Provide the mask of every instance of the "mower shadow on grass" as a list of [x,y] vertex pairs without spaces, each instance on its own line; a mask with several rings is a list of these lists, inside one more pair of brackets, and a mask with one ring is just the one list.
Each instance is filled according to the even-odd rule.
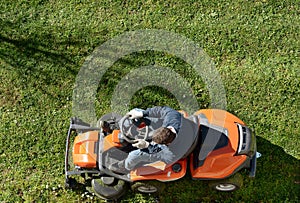
[[234,202],[238,201],[251,202],[268,202],[272,201],[279,202],[287,201],[291,202],[295,202],[299,201],[300,181],[299,166],[300,168],[300,160],[286,153],[282,147],[273,144],[269,141],[261,137],[257,137],[257,146],[258,150],[263,156],[257,160],[257,172],[255,178],[249,178],[247,170],[243,172],[244,183],[240,190],[232,192],[219,192],[211,190],[208,186],[208,181],[191,181],[190,177],[187,176],[180,180],[167,183],[166,189],[160,197],[160,202],[200,202]]

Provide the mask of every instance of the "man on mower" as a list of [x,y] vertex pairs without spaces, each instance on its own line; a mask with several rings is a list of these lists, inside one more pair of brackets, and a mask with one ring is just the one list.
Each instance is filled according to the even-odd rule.
[[[169,164],[178,160],[188,155],[195,145],[198,131],[198,122],[196,117],[186,118],[179,112],[169,107],[163,106],[157,106],[152,108],[148,108],[145,110],[135,108],[128,112],[121,120],[117,122],[120,130],[119,137],[120,140],[126,140],[127,146],[125,152],[129,153],[124,160],[109,166],[115,168],[131,170],[144,164],[158,161],[162,161]],[[139,133],[143,130],[145,130],[144,136]],[[149,133],[148,134],[145,125],[148,126]]]
[[[119,124],[121,129],[123,127],[120,125],[125,125],[124,130],[125,135],[121,135],[121,139],[123,136],[136,137],[132,146],[134,150],[129,153],[127,158],[117,164],[117,168],[122,169],[131,170],[146,163],[150,163],[158,161],[162,161],[166,163],[170,163],[174,160],[175,156],[170,150],[167,146],[175,139],[180,129],[183,117],[179,112],[169,107],[163,106],[157,106],[152,108],[148,108],[145,110],[135,108],[130,111],[126,114],[126,118],[130,118],[126,121],[120,121]],[[137,135],[139,130],[144,127],[145,122],[151,131],[148,137],[143,139],[138,138],[133,134]]]

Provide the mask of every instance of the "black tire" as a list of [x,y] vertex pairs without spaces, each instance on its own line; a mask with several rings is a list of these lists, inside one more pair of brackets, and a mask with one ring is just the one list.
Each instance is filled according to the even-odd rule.
[[66,178],[65,183],[65,188],[68,189],[72,189],[76,188],[77,184],[78,184],[76,180],[73,178]]
[[163,182],[155,181],[139,181],[132,184],[131,189],[135,192],[150,194],[160,194],[165,188],[165,184]]
[[209,187],[215,190],[223,192],[231,192],[239,189],[243,184],[243,178],[241,174],[236,174],[226,179],[220,180],[216,180],[212,181],[209,183]]
[[95,195],[102,199],[107,200],[116,200],[122,196],[128,189],[128,186],[126,182],[122,180],[116,179],[115,180],[113,183],[108,185],[103,182],[99,177],[99,179],[97,178],[98,179],[93,179],[91,182],[92,188],[92,192],[96,194]]

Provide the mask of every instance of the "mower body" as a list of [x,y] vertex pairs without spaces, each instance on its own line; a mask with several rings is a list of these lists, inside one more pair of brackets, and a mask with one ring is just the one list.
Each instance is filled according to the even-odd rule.
[[[120,137],[120,129],[115,129],[110,133],[106,134],[102,132],[100,128],[93,128],[80,120],[75,118],[71,119],[71,123],[69,128],[66,146],[65,171],[67,186],[70,182],[70,177],[79,174],[83,177],[92,179],[92,189],[95,194],[104,199],[116,199],[123,195],[126,189],[125,184],[131,185],[133,189],[138,185],[142,183],[163,182],[173,181],[181,178],[185,176],[188,171],[191,175],[192,179],[199,180],[226,180],[243,169],[249,170],[249,176],[254,178],[256,170],[256,140],[255,135],[252,130],[247,127],[245,123],[235,116],[230,113],[223,110],[213,109],[206,109],[195,112],[193,116],[188,116],[186,112],[182,111],[181,112],[185,118],[181,131],[182,133],[178,135],[169,147],[178,157],[177,161],[171,164],[167,164],[161,161],[145,164],[125,173],[112,166],[126,158],[132,149]],[[225,182],[221,182],[213,188],[223,191],[229,191],[237,189],[239,186],[235,184],[230,186]],[[158,192],[159,188],[155,186],[144,185],[137,187],[139,192]],[[116,192],[116,185],[112,184],[116,182],[122,185]],[[72,135],[74,135],[74,139],[72,147],[70,141]],[[71,160],[73,163],[73,170],[71,170]]]

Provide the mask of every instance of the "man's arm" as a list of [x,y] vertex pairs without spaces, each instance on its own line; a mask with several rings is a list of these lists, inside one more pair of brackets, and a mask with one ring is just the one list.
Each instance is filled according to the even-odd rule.
[[181,126],[181,122],[182,116],[179,112],[169,107],[165,106],[156,106],[158,107],[148,108],[144,111],[143,112],[143,116],[146,117],[152,117],[159,118],[163,119],[163,123],[162,127],[168,127],[170,126],[174,128],[176,132],[177,133],[178,133]]

